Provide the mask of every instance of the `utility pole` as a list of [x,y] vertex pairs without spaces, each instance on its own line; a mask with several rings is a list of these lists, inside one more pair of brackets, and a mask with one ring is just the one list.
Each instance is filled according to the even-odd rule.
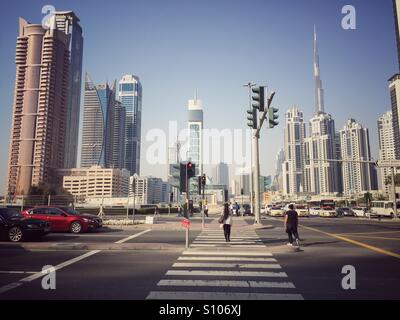
[[[254,136],[255,130],[253,127],[252,131],[251,144],[250,143],[251,148],[251,152],[250,153],[251,157],[250,162],[251,162],[250,171],[250,202],[251,212],[254,213],[253,198],[253,185],[254,181],[253,170],[253,162],[254,154],[253,156],[254,142]],[[252,87],[256,86],[256,84],[250,82],[242,86],[248,88],[249,102],[249,110],[253,109],[252,108],[252,95],[251,91]],[[243,196],[242,199],[243,201]]]

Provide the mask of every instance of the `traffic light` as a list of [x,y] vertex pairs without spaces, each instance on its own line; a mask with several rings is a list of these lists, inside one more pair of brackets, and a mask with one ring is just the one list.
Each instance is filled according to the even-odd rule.
[[186,166],[187,168],[187,178],[188,180],[193,177],[195,176],[195,164],[191,162],[188,162]]
[[277,114],[279,111],[279,109],[271,107],[270,107],[268,111],[269,123],[269,128],[274,128],[274,127],[279,125],[279,123],[280,122],[276,121],[279,117],[279,115]]
[[180,191],[181,193],[186,192],[186,164],[182,163],[180,163],[180,174],[179,178],[180,182]]
[[247,123],[248,126],[253,129],[257,129],[257,109],[253,108],[252,110],[247,110],[248,117],[247,118],[248,122]]
[[204,187],[206,184],[206,176],[204,173],[201,177],[201,183]]
[[259,110],[260,112],[264,112],[265,108],[265,87],[260,87],[262,86],[258,87],[252,88],[252,91],[254,95],[252,97],[252,107]]

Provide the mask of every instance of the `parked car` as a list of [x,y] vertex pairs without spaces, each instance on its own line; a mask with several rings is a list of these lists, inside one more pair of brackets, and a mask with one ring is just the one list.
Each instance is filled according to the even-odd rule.
[[367,217],[367,208],[363,207],[353,207],[352,210],[354,212],[355,216],[360,217]]
[[319,210],[319,216],[322,217],[337,217],[338,215],[335,209],[331,207],[324,207]]
[[346,207],[342,207],[337,209],[337,214],[340,216],[353,216],[355,215],[353,211],[350,208]]
[[0,232],[1,238],[5,238],[9,241],[14,242],[19,242],[26,239],[31,237],[39,238],[45,235],[50,232],[50,225],[48,222],[36,219],[26,217],[20,214],[17,210],[9,208],[0,208]]
[[85,232],[97,229],[101,227],[103,223],[101,219],[95,215],[83,214],[73,209],[68,207],[48,206],[44,206],[40,207],[36,207],[22,212],[23,216],[31,217],[49,222],[51,227],[51,232],[65,232],[78,233]]
[[285,212],[284,208],[276,206],[277,207],[272,207],[270,210],[270,216],[281,217],[283,217],[285,213]]

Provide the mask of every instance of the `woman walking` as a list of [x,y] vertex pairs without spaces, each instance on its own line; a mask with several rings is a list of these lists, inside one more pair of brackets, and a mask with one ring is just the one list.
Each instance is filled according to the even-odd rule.
[[232,215],[230,211],[229,204],[227,203],[225,203],[220,223],[223,224],[224,235],[226,240],[226,242],[230,242],[230,238],[232,222]]

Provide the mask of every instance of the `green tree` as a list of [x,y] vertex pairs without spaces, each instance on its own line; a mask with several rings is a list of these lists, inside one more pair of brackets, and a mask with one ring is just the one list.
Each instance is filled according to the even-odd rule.
[[[400,186],[400,174],[396,174],[395,177],[395,184],[396,186]],[[390,185],[392,184],[392,180],[391,176],[387,176],[389,177],[386,177],[385,181],[385,185]]]

